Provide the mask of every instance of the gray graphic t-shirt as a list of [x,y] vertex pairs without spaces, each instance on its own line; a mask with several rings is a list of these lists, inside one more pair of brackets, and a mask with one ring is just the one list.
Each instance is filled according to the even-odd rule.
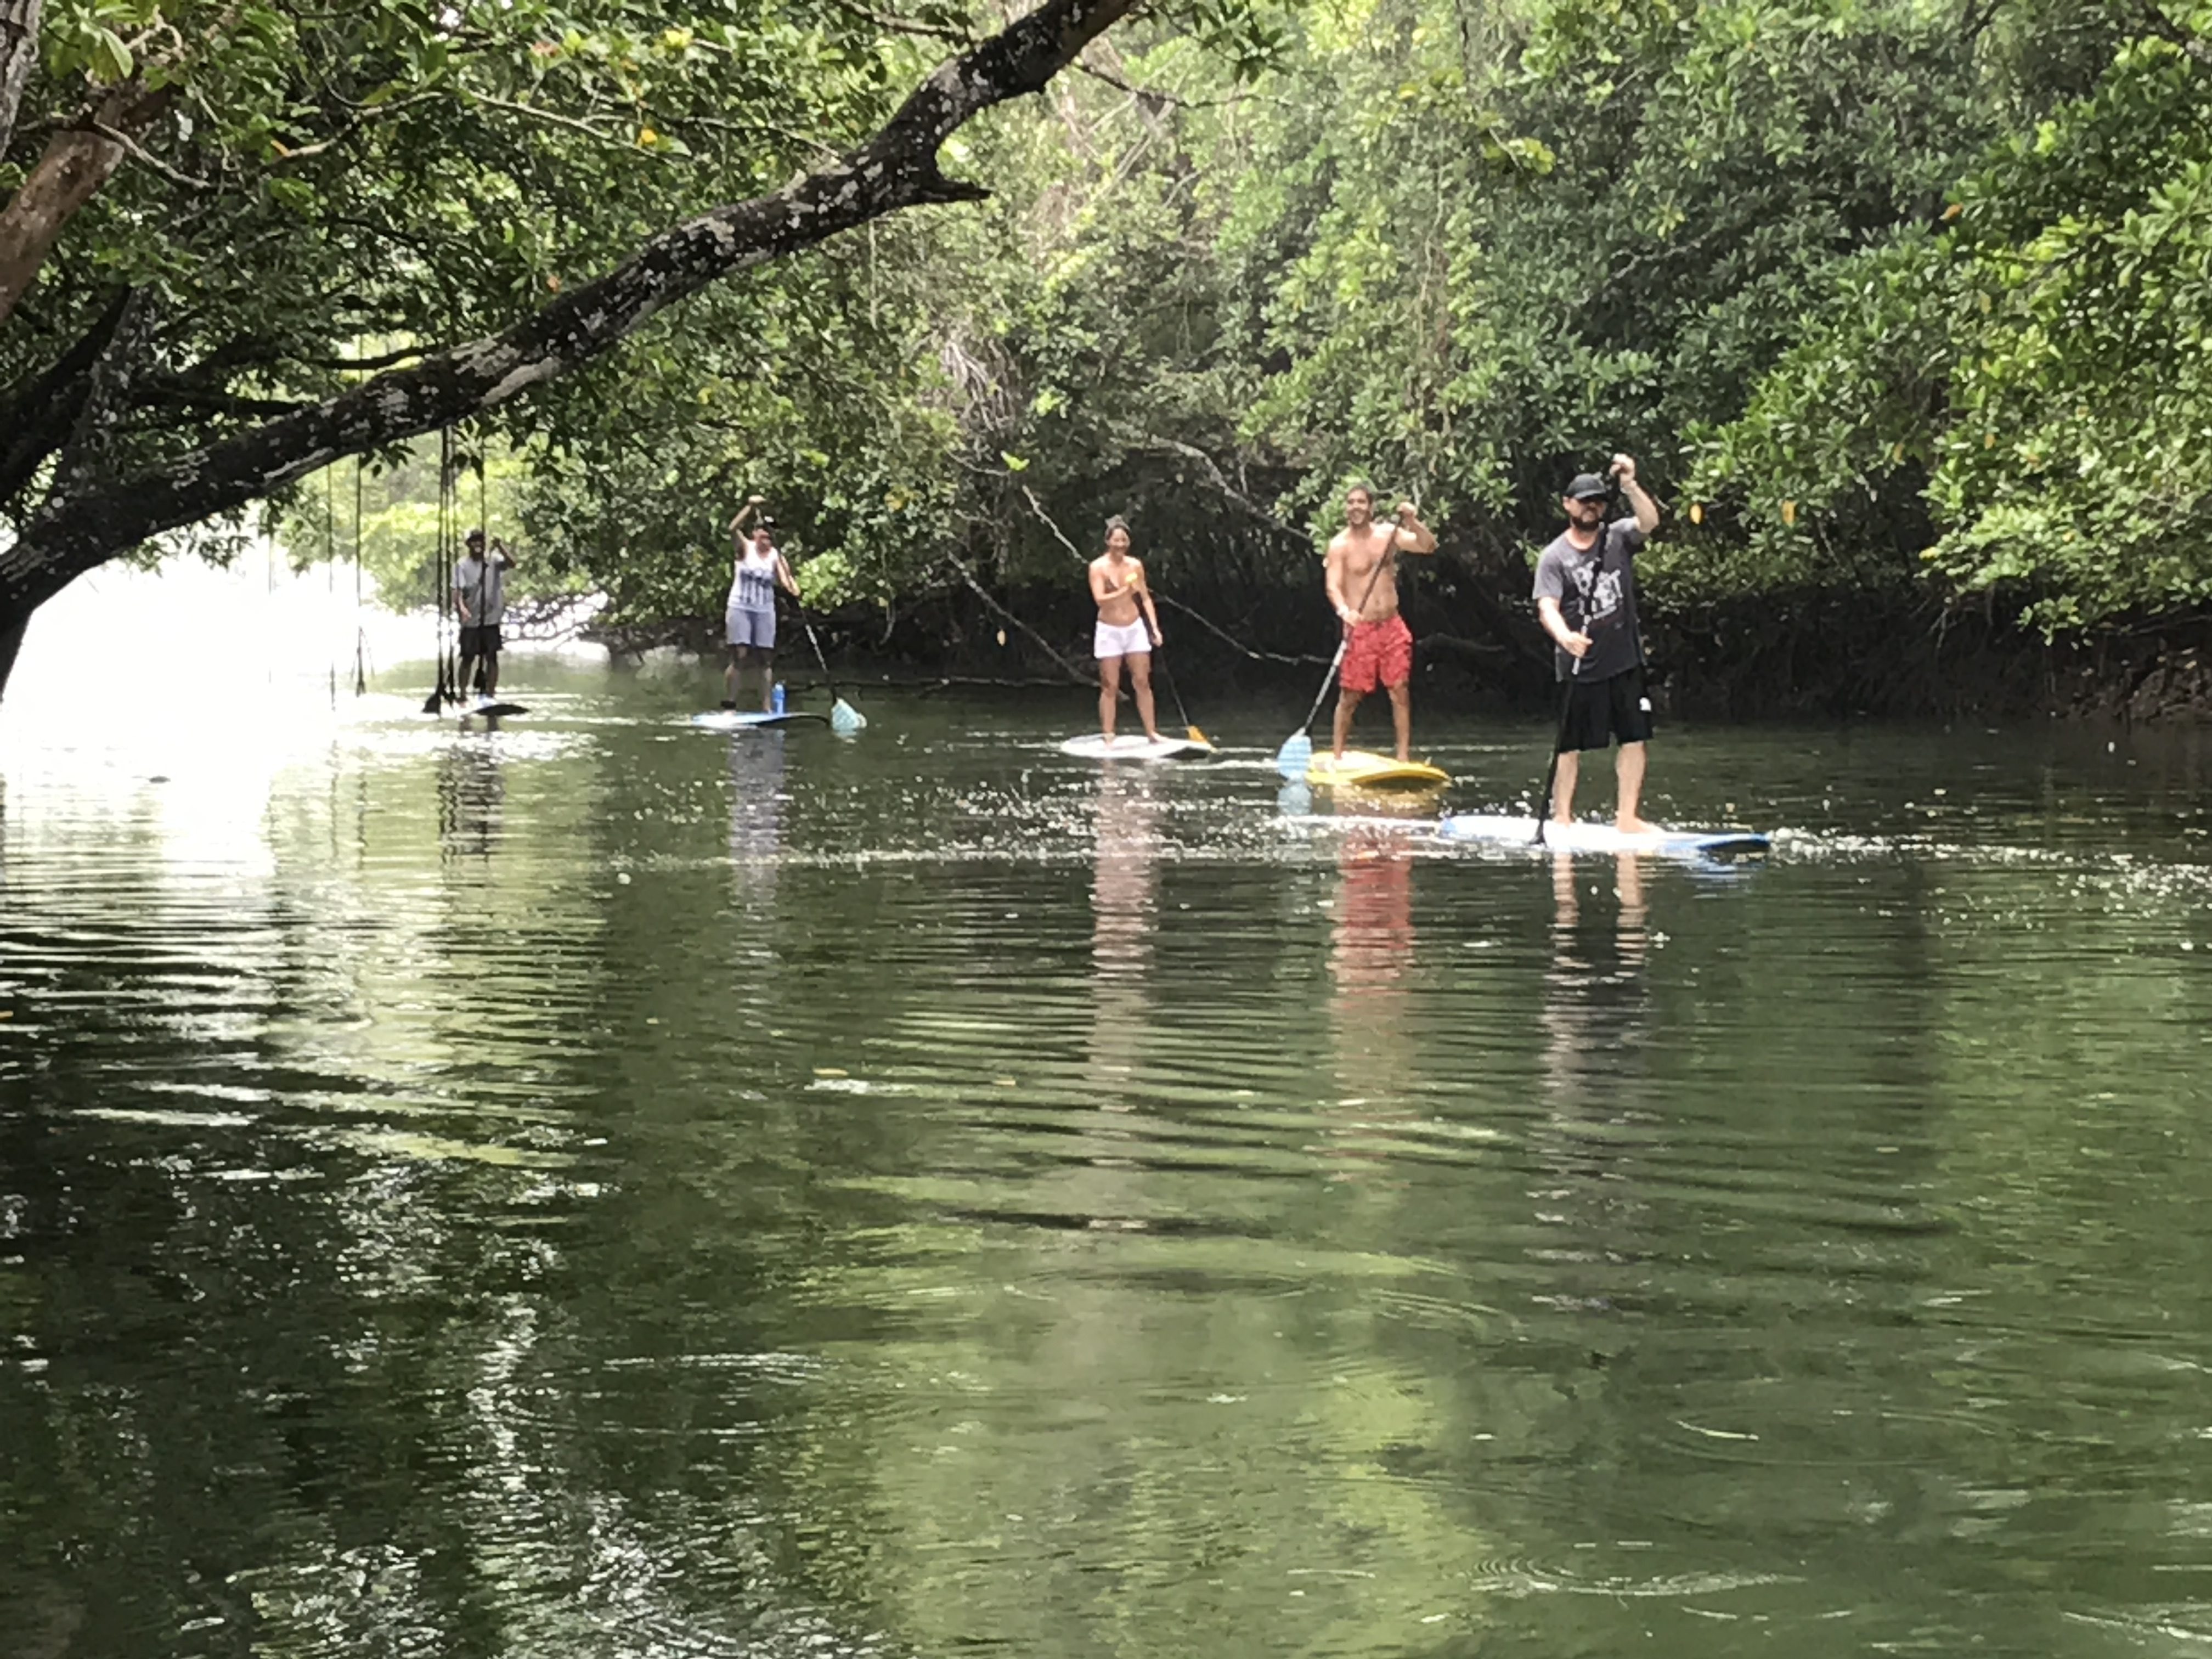
[[465,555],[454,567],[453,587],[465,599],[470,613],[470,625],[496,625],[503,620],[505,605],[504,579],[507,567],[503,558],[495,557],[489,561]]
[[[1564,532],[1544,549],[1536,566],[1534,592],[1537,601],[1550,596],[1559,603],[1564,621],[1571,630],[1588,634],[1593,641],[1577,677],[1584,680],[1604,679],[1639,664],[1642,657],[1636,607],[1632,559],[1647,538],[1632,515],[1613,521],[1589,550],[1577,549]],[[1573,674],[1575,659],[1555,647],[1555,672],[1561,681]]]

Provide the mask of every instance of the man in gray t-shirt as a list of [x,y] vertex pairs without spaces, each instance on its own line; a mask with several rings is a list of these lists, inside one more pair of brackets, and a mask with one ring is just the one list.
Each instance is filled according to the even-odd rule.
[[1658,508],[1638,483],[1632,458],[1620,453],[1610,465],[1634,515],[1607,522],[1608,483],[1595,474],[1577,475],[1562,500],[1569,527],[1543,550],[1535,569],[1534,596],[1540,622],[1556,646],[1556,672],[1563,684],[1563,706],[1551,816],[1558,823],[1571,822],[1580,750],[1607,748],[1618,738],[1616,828],[1628,834],[1649,828],[1637,814],[1645,769],[1645,746],[1652,730],[1637,617],[1633,556],[1658,525]]
[[501,540],[494,538],[487,555],[483,531],[472,529],[467,532],[465,555],[454,567],[453,583],[459,622],[459,674],[455,694],[465,699],[476,662],[483,662],[480,691],[487,698],[495,695],[501,641],[500,629],[505,609],[504,586],[506,573],[517,562]]

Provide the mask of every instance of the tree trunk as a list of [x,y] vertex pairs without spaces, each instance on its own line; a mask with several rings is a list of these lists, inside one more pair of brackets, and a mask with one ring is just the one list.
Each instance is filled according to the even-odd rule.
[[[629,261],[604,277],[571,290],[507,331],[384,373],[328,402],[276,418],[135,477],[117,478],[73,463],[75,446],[98,439],[87,433],[60,455],[53,489],[0,556],[0,617],[27,614],[79,575],[167,531],[234,510],[343,458],[375,450],[487,411],[605,353],[665,307],[721,277],[818,244],[844,231],[908,206],[983,200],[986,190],[943,175],[937,154],[951,135],[983,109],[1041,89],[1092,40],[1133,9],[1139,0],[1047,0],[1044,4],[933,71],[872,139],[840,161],[771,195],[717,209],[649,239]],[[102,423],[88,415],[79,432]]]
[[4,154],[13,132],[22,93],[37,63],[41,0],[0,0],[0,155]]
[[0,697],[4,697],[6,688],[19,653],[31,614],[29,607],[0,613]]
[[[127,154],[123,143],[87,125],[58,131],[28,176],[0,212],[0,326],[4,324],[33,283],[66,225],[115,173]],[[98,124],[118,133],[141,131],[173,100],[173,88],[161,88],[150,93],[129,86],[108,94],[91,116]]]

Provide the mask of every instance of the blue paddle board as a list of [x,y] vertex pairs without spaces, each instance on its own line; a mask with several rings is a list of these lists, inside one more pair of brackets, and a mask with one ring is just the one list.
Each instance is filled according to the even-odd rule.
[[[1674,858],[1719,860],[1764,855],[1771,841],[1765,834],[1736,830],[1688,830],[1655,827],[1644,833],[1626,836],[1609,824],[1578,821],[1569,825],[1546,824],[1541,846],[1547,851],[1596,854],[1633,853]],[[1438,832],[1447,839],[1536,849],[1536,822],[1533,817],[1452,813],[1441,821]]]
[[780,714],[755,710],[735,710],[720,709],[696,714],[690,717],[692,725],[707,729],[731,732],[759,728],[779,728],[800,724],[828,724],[828,717],[820,714],[791,711]]

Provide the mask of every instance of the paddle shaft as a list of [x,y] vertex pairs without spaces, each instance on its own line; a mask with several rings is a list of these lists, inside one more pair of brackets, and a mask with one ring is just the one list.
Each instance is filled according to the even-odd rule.
[[1578,679],[1581,659],[1577,658],[1568,677],[1562,684],[1559,709],[1553,744],[1536,811],[1535,845],[1542,846],[1552,809],[1553,793],[1555,786],[1560,756],[1564,747],[1571,712],[1573,690]]
[[1156,647],[1153,655],[1153,660],[1158,665],[1186,729],[1187,735],[1195,741],[1203,741],[1196,727],[1191,722],[1180,692],[1163,653]]
[[834,678],[828,667],[826,659],[809,617],[803,607],[794,596],[793,607],[797,612],[829,685],[834,703],[837,696]]

